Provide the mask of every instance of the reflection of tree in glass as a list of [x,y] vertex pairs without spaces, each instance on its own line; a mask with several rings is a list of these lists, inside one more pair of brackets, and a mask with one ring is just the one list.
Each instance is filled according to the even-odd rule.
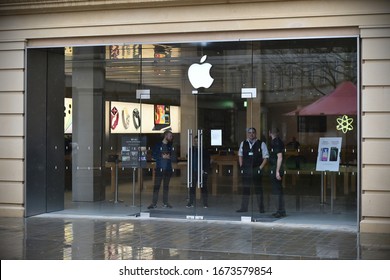
[[343,81],[350,81],[356,84],[357,76],[357,57],[356,40],[347,39],[348,41],[334,39],[327,42],[314,40],[292,41],[283,43],[279,43],[273,47],[263,46],[261,60],[265,69],[265,73],[267,89],[273,92],[290,90],[300,92],[304,95],[314,97],[313,91],[317,92],[317,95],[326,95],[334,89]]

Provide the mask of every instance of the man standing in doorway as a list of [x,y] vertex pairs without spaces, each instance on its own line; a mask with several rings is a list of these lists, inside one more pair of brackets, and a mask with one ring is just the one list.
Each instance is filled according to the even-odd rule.
[[264,213],[264,208],[262,178],[262,170],[267,162],[269,155],[267,147],[265,143],[257,139],[256,134],[256,129],[252,127],[247,129],[247,139],[241,142],[238,153],[239,157],[239,165],[241,170],[242,180],[242,195],[241,208],[235,212],[247,212],[252,187],[256,196],[260,213]]
[[168,130],[164,132],[162,141],[156,144],[156,145],[153,149],[152,155],[156,162],[155,175],[155,179],[153,193],[153,197],[152,204],[147,209],[152,209],[157,208],[157,204],[159,191],[161,183],[163,181],[163,207],[168,208],[173,208],[168,202],[169,183],[172,175],[172,160],[174,156],[174,150],[172,144],[173,140],[173,136],[172,132]]
[[285,148],[283,141],[279,137],[279,130],[276,128],[274,128],[269,131],[269,135],[271,139],[270,164],[271,168],[270,176],[272,188],[272,195],[276,210],[272,215],[277,218],[285,217],[286,215],[282,182],[283,172],[283,155]]

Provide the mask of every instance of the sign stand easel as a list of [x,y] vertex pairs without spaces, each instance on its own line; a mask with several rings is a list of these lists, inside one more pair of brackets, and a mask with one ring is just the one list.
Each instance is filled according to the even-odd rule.
[[139,174],[139,182],[141,179],[141,174],[142,168],[146,167],[146,153],[147,155],[146,146],[146,136],[122,136],[122,148],[121,152],[122,158],[122,166],[126,168],[133,168],[132,193],[132,203],[131,207],[136,207],[135,202],[136,177],[136,171],[138,168]]
[[132,207],[135,207],[135,186],[136,184],[135,179],[136,169],[134,166],[133,171],[133,180],[132,195]]
[[331,184],[331,213],[334,214],[334,202],[335,180],[335,171],[339,171],[340,159],[340,155],[342,139],[341,137],[325,137],[319,139],[318,153],[316,166],[316,170],[321,172],[321,199],[320,203],[323,207],[326,203],[325,191],[326,189],[326,172],[329,172],[330,176]]
[[116,203],[123,202],[123,201],[118,199],[119,193],[118,195],[119,190],[118,181],[118,169],[119,161],[117,158],[115,161],[115,186],[114,199],[112,200],[111,201],[116,204]]

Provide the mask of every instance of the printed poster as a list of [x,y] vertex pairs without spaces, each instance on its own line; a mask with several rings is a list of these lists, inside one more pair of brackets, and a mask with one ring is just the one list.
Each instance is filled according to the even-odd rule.
[[341,146],[342,142],[342,137],[325,137],[319,139],[318,154],[317,158],[316,171],[339,171],[340,159]]
[[146,167],[147,157],[146,140],[146,136],[139,137],[137,136],[122,136],[122,148],[121,152],[122,166],[126,168],[136,168],[140,167],[144,168]]

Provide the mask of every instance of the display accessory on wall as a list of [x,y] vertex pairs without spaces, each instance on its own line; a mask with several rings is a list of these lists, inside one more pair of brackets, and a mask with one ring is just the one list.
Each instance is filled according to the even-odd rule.
[[136,108],[134,108],[133,111],[133,122],[135,129],[138,129],[141,125],[141,120],[139,110]]
[[130,115],[127,109],[128,108],[124,108],[122,111],[122,117],[123,125],[125,129],[128,129],[130,125]]
[[119,122],[119,116],[118,111],[116,107],[113,107],[111,110],[111,128],[114,130],[117,126]]

